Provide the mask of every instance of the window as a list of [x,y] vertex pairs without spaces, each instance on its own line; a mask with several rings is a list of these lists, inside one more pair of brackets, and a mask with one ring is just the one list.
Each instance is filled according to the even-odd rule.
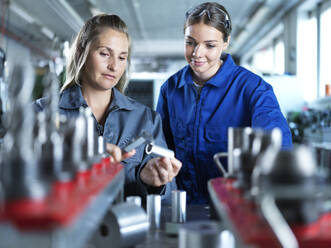
[[325,85],[327,84],[331,84],[331,45],[330,47],[331,41],[330,25],[331,21],[331,8],[329,8],[321,14],[321,37],[320,44],[320,96],[325,96]]
[[251,63],[252,68],[259,73],[268,74],[284,74],[285,66],[285,58],[284,43],[282,39],[276,39],[275,38],[276,42],[271,40],[268,45],[264,48],[257,51],[254,55],[252,59],[252,65]]
[[316,51],[317,43],[317,25],[316,18],[312,16],[310,18],[306,12],[306,14],[298,17],[297,36],[297,77],[303,88],[303,96],[305,101],[314,101],[317,97],[317,88],[316,84],[317,78],[317,49]]
[[271,46],[264,48],[259,50],[253,57],[252,63],[252,67],[259,72],[264,73],[271,74],[273,71],[273,51]]
[[274,73],[279,74],[284,74],[285,70],[285,51],[284,44],[283,40],[278,40],[275,45],[274,52]]

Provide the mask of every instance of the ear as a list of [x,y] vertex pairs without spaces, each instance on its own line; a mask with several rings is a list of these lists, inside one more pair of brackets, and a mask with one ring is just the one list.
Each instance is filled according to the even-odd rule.
[[225,51],[228,47],[230,42],[231,36],[229,36],[227,42],[224,43],[223,51],[224,49]]

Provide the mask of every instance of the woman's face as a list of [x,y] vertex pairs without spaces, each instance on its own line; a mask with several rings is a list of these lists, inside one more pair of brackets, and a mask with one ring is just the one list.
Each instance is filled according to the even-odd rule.
[[122,76],[125,71],[127,65],[127,61],[129,46],[129,42],[125,33],[119,32],[110,28],[106,28],[91,45],[91,47],[85,63],[82,75],[82,82],[87,84],[91,87],[97,90],[108,90],[114,87],[118,82]]
[[201,23],[188,26],[185,30],[185,57],[190,66],[194,72],[194,80],[198,83],[202,83],[206,81],[216,74],[221,64],[220,58],[223,50],[225,50],[228,46],[228,42],[224,42],[223,37],[223,33],[211,26]]

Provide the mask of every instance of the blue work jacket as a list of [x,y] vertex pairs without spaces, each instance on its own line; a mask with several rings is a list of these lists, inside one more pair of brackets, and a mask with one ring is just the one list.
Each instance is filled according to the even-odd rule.
[[[154,140],[154,144],[167,148],[166,142],[163,135],[161,119],[158,113],[119,92],[116,88],[112,88],[112,100],[110,106],[108,107],[107,114],[104,126],[100,125],[94,117],[97,132],[103,136],[106,142],[117,145],[121,148],[123,148],[144,131],[146,131],[153,135]],[[170,201],[171,190],[177,189],[175,180],[162,187],[153,187],[145,185],[140,178],[140,173],[143,167],[148,161],[155,156],[145,154],[145,145],[137,147],[135,155],[123,161],[125,172],[125,195],[139,195],[143,197],[150,193],[160,194],[165,201]],[[82,95],[81,88],[77,84],[61,92],[59,100],[59,113],[69,118],[78,117],[80,107],[88,107],[87,103]],[[44,97],[34,102],[35,111],[41,111],[45,108],[46,100]]]
[[227,152],[227,127],[243,127],[247,126],[258,127],[268,130],[278,127],[282,130],[283,138],[283,148],[290,148],[292,144],[291,134],[286,120],[282,114],[276,97],[271,86],[260,77],[242,67],[236,65],[231,56],[227,54],[223,59],[223,64],[215,75],[205,83],[199,95],[193,83],[192,76],[192,69],[188,65],[173,75],[162,85],[157,107],[162,119],[164,132],[169,148],[175,150],[176,157],[182,162],[182,167],[176,179],[178,188],[187,191],[188,203],[204,203],[208,201],[207,183],[209,179],[222,176],[218,168],[213,161],[213,155],[218,152]]

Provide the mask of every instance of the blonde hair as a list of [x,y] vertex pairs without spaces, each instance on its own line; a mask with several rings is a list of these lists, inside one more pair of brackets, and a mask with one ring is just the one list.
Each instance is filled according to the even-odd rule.
[[74,40],[71,46],[66,68],[66,79],[61,89],[61,92],[66,89],[71,87],[75,84],[80,85],[80,79],[83,67],[85,63],[90,50],[91,45],[105,28],[110,28],[117,31],[124,33],[126,35],[129,42],[129,48],[127,60],[127,67],[125,71],[119,81],[115,86],[120,92],[124,93],[128,83],[128,73],[130,65],[131,55],[131,45],[130,38],[127,27],[125,23],[119,16],[115,15],[104,14],[100,14],[93,17],[86,22]]

